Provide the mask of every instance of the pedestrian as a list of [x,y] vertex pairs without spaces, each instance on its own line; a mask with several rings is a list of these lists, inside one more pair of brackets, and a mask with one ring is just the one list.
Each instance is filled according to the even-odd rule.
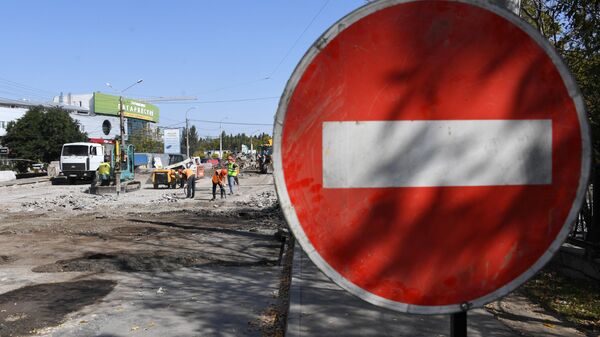
[[187,182],[187,198],[191,198],[193,199],[195,195],[195,173],[191,168],[189,164],[188,166],[183,172],[186,178]]
[[[232,195],[233,193],[233,186],[235,182],[235,180],[239,172],[239,167],[237,163],[236,164],[232,154],[227,157],[228,164],[227,162],[227,167],[228,181],[230,193],[228,194]],[[239,185],[238,187],[238,192],[239,190]]]
[[216,170],[215,168],[212,178],[212,190],[213,198],[210,200],[213,201],[216,199],[216,188],[218,185],[220,189],[221,199],[225,198],[225,196],[226,192],[224,187],[225,183],[225,178],[227,175],[227,170],[219,168],[217,168]]

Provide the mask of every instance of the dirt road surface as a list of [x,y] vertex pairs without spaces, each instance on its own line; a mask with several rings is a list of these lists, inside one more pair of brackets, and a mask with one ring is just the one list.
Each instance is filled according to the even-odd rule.
[[143,182],[141,190],[124,194],[99,196],[87,193],[87,185],[52,185],[46,182],[34,185],[0,187],[0,336],[275,336],[281,333],[281,302],[283,267],[279,265],[282,232],[285,228],[274,190],[272,176],[247,173],[240,178],[241,187],[237,195],[212,201],[210,178],[199,179],[195,200],[185,199],[182,190],[153,189],[144,174],[136,176]]

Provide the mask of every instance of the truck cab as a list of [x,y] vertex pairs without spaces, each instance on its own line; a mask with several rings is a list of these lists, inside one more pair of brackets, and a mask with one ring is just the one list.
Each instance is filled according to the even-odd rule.
[[69,181],[73,181],[77,179],[81,179],[92,180],[99,166],[104,160],[105,153],[104,148],[101,144],[93,143],[80,142],[76,143],[68,143],[63,145],[60,160],[60,167],[63,175],[67,177]]

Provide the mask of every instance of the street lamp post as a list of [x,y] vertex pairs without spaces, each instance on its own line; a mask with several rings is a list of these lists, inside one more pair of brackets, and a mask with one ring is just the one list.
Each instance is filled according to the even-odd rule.
[[188,160],[190,158],[189,143],[189,136],[188,117],[188,112],[197,107],[192,107],[188,109],[187,109],[185,114],[186,118],[186,152]]
[[[120,140],[116,144],[116,158],[115,177],[116,193],[118,197],[121,189],[121,165],[123,157],[121,154],[125,145],[124,138],[125,131],[124,128],[124,117],[123,98],[122,93],[129,89],[137,84],[141,83],[144,79],[140,79],[121,91],[121,95],[119,97],[119,108],[120,130]],[[107,85],[111,85],[107,83]]]

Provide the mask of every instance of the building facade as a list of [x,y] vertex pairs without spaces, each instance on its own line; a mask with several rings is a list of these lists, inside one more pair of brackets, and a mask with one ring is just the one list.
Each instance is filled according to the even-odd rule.
[[[0,137],[6,135],[6,128],[9,122],[15,121],[25,115],[26,111],[30,108],[35,106],[54,107],[60,107],[68,111],[71,117],[79,123],[81,131],[85,132],[92,141],[112,140],[120,134],[120,125],[119,118],[114,116],[100,115],[94,113],[94,94],[80,94],[74,95],[70,93],[66,95],[55,96],[52,102],[44,103],[23,101],[4,99],[0,99]],[[125,135],[130,134],[144,130],[149,131],[148,134],[158,134],[158,126],[154,123],[142,120],[125,118]]]

